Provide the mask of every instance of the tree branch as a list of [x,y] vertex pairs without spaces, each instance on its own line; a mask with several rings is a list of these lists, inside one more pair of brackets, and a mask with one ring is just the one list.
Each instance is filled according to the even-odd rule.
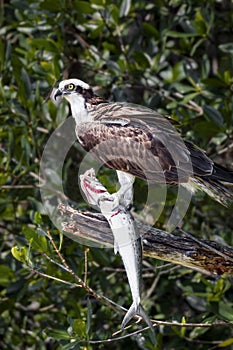
[[[136,220],[141,235],[143,239],[143,255],[151,257],[181,265],[211,275],[223,275],[221,274],[233,275],[233,248],[226,245],[222,245],[213,241],[198,239],[193,237],[189,234],[180,229],[175,230],[172,234],[165,231],[148,226]],[[64,220],[61,224],[63,230],[67,236],[73,240],[78,241],[82,240],[99,246],[108,247],[113,247],[113,235],[106,219],[100,213],[82,212],[60,203],[58,208],[61,215]]]

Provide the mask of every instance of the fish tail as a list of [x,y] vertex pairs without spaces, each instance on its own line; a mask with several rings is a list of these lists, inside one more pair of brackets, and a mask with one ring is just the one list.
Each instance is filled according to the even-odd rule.
[[121,329],[124,329],[125,327],[132,318],[136,315],[140,316],[147,324],[152,332],[153,340],[154,345],[156,342],[155,331],[153,325],[148,316],[146,312],[141,304],[135,305],[137,304],[133,303],[132,304],[124,317],[124,318],[121,325]]

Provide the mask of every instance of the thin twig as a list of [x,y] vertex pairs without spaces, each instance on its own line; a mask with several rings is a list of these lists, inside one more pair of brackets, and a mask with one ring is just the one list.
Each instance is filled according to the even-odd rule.
[[100,300],[102,299],[100,295],[99,295],[84,282],[81,278],[77,276],[67,263],[65,259],[57,247],[51,235],[49,230],[47,230],[47,233],[50,240],[53,246],[56,253],[61,261],[64,265],[66,269],[83,288],[88,291],[88,293],[98,300]]
[[[218,327],[229,325],[229,326],[233,327],[233,323],[220,322],[216,322],[208,324],[196,323],[188,323],[184,324],[184,323],[160,321],[154,321],[156,325],[163,325],[175,327],[180,327],[193,328],[197,327],[202,328],[208,328],[217,326]],[[94,344],[108,343],[121,340],[141,333],[150,328],[147,326],[145,327],[140,329],[122,336],[113,338],[110,338],[102,340],[90,340],[86,341],[84,340],[79,343],[83,343]],[[120,330],[114,333],[114,335],[118,334],[123,331],[125,330],[124,328],[124,330]],[[131,326],[126,327],[130,329]],[[190,338],[189,341],[191,341]]]
[[123,308],[119,305],[113,302],[109,299],[104,297],[97,293],[84,282],[81,278],[77,276],[67,263],[65,259],[61,253],[58,249],[52,237],[51,233],[47,229],[47,233],[50,240],[54,248],[54,249],[62,263],[63,265],[64,263],[65,270],[69,272],[73,277],[80,285],[85,290],[96,299],[101,302],[110,307],[115,311],[119,312],[120,309],[120,311],[125,313],[127,310]]
[[147,291],[146,294],[145,299],[149,299],[151,295],[157,286],[158,283],[162,275],[165,275],[169,273],[170,271],[175,270],[181,267],[177,266],[174,266],[168,270],[162,271],[159,272],[155,278],[151,286]]
[[88,258],[89,248],[86,248],[85,251],[85,266],[84,277],[84,281],[85,285],[87,283],[88,267]]
[[44,277],[50,279],[67,284],[71,286],[77,287],[81,287],[82,286],[75,283],[60,279],[56,277],[46,274],[35,269],[32,266],[28,265],[26,266],[34,273],[42,277]]
[[233,142],[227,146],[219,151],[218,150],[218,155],[220,155],[228,151],[232,148],[233,148]]
[[33,185],[4,185],[0,187],[3,189],[25,189],[34,188],[37,186]]

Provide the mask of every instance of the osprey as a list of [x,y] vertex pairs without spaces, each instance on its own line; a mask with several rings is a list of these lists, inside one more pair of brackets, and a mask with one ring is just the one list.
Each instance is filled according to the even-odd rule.
[[85,150],[92,153],[97,160],[106,166],[116,170],[121,186],[119,192],[119,200],[123,200],[124,204],[130,204],[132,200],[132,188],[135,176],[153,183],[161,183],[170,185],[179,184],[201,189],[220,203],[226,205],[233,200],[233,172],[226,169],[214,163],[205,153],[190,142],[183,141],[173,124],[172,120],[146,107],[117,102],[111,103],[96,95],[88,84],[78,79],[68,79],[60,82],[58,88],[53,95],[55,99],[62,96],[69,102],[72,114],[76,123],[76,134],[80,143]]

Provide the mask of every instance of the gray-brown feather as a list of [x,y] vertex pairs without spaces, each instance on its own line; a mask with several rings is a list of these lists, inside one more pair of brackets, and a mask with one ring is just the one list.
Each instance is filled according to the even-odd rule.
[[175,129],[166,118],[148,109],[142,107],[137,109],[133,106],[118,103],[116,104],[102,104],[95,106],[89,112],[94,114],[94,122],[81,124],[76,127],[76,132],[80,142],[86,151],[91,152],[97,159],[108,167],[127,172],[152,182],[173,184],[179,182],[187,182],[192,172],[189,152],[182,140]]
[[86,151],[88,151],[100,162],[107,167],[126,172],[138,177],[154,183],[166,183],[170,184],[185,183],[189,183],[199,187],[224,205],[227,204],[227,200],[233,200],[233,192],[231,184],[233,184],[233,173],[217,165],[201,150],[192,144],[188,142],[183,141],[169,119],[145,107],[126,104],[124,103],[107,103],[98,100],[96,104],[87,102],[88,112],[92,114],[94,121],[89,123],[82,123],[76,126],[76,133],[80,142]]

